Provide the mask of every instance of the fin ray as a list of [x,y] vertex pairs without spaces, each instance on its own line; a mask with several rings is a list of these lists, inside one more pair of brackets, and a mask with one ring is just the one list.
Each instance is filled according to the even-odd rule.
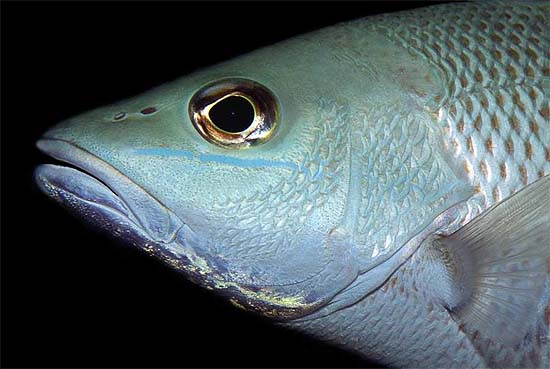
[[466,331],[472,334],[476,331],[497,342],[512,345],[519,343],[536,320],[537,307],[543,294],[545,285],[550,277],[550,271],[546,268],[550,263],[550,176],[546,176],[528,186],[508,199],[496,205],[485,213],[451,235],[433,241],[434,248],[445,266],[447,280],[450,284],[442,295],[442,299],[455,319],[463,323]]

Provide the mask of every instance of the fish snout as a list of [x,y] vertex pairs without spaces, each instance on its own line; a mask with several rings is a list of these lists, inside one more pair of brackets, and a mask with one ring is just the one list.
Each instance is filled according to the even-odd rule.
[[152,241],[163,243],[169,242],[174,239],[177,232],[183,223],[176,215],[139,185],[111,165],[94,154],[68,141],[57,139],[44,138],[37,141],[37,146],[40,150],[54,158],[71,166],[46,164],[38,167],[35,172],[35,178],[39,187],[49,196],[80,213],[85,209],[88,210],[92,207],[104,215],[113,211],[126,218]]

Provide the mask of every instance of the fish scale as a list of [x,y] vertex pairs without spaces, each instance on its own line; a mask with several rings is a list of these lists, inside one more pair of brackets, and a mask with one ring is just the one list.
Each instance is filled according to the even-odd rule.
[[[334,187],[337,177],[341,176],[343,163],[340,159],[344,154],[346,147],[345,138],[349,127],[344,120],[335,118],[344,115],[346,110],[340,106],[339,110],[331,110],[329,114],[320,116],[320,125],[308,136],[314,139],[312,152],[307,151],[302,160],[303,164],[287,177],[283,178],[274,188],[269,188],[263,191],[252,193],[246,198],[229,198],[227,202],[220,206],[219,212],[226,212],[244,215],[239,219],[232,219],[227,229],[220,230],[219,238],[219,244],[228,244],[228,234],[234,230],[231,244],[239,244],[239,250],[228,249],[224,251],[220,251],[220,255],[238,252],[256,255],[263,257],[267,254],[277,252],[292,252],[292,247],[284,247],[292,244],[292,240],[287,235],[292,234],[302,227],[313,207],[320,206],[325,197],[311,195],[321,192],[327,193]],[[264,237],[263,242],[255,242],[250,238],[249,234],[260,235]],[[292,219],[295,221],[282,224],[281,219]],[[323,107],[330,104],[322,100],[318,103]],[[252,218],[253,224],[246,224]],[[288,191],[280,191],[284,186]],[[247,211],[242,211],[241,207],[245,207]],[[273,230],[279,230],[274,236]]]
[[421,367],[448,368],[448,353],[453,352],[453,368],[472,368],[483,367],[483,363],[467,337],[461,332],[445,310],[430,303],[419,303],[430,299],[416,288],[418,282],[417,274],[423,270],[415,270],[415,262],[409,267],[400,269],[381,289],[365,298],[345,311],[339,311],[328,317],[323,321],[306,321],[299,323],[299,327],[330,342],[354,341],[350,346],[359,353],[369,352],[371,358],[391,367],[402,367],[417,368]]
[[390,16],[382,14],[372,27],[381,30],[410,50],[423,56],[430,63],[443,72],[446,86],[450,86],[446,96],[439,96],[438,109],[433,111],[438,117],[438,122],[447,136],[447,144],[456,159],[462,166],[470,181],[484,201],[484,207],[489,207],[516,192],[528,184],[550,173],[550,134],[548,90],[550,71],[548,61],[550,48],[547,33],[549,8],[547,4],[523,4],[476,3],[472,4],[446,4]]
[[[447,147],[477,193],[470,202],[482,201],[482,209],[498,203],[538,179],[550,173],[550,131],[548,94],[550,70],[548,63],[550,46],[547,35],[549,6],[545,4],[468,3],[464,4],[449,4],[371,18],[364,28],[380,31],[412,52],[422,57],[441,72],[444,86],[449,86],[445,95],[435,97],[429,109],[444,133]],[[539,368],[550,366],[550,344],[548,323],[544,321],[542,312],[524,341],[515,347],[506,346],[486,337],[482,333],[466,334],[444,309],[431,302],[424,304],[418,301],[430,301],[431,297],[421,292],[426,282],[422,276],[424,253],[421,248],[406,267],[401,269],[377,291],[343,311],[338,311],[324,320],[299,322],[299,327],[315,335],[322,331],[322,338],[332,342],[353,341],[350,346],[360,353],[369,352],[370,356],[391,367],[448,367],[448,353],[453,352],[454,368],[495,367]],[[550,284],[548,283],[540,306],[548,305],[550,301]],[[380,227],[366,227],[373,231]],[[399,325],[406,320],[407,326]],[[351,324],[360,321],[360,325]]]
[[[550,174],[550,131],[548,90],[550,81],[548,25],[549,3],[523,4],[476,3],[472,4],[450,4],[422,9],[402,15],[408,19],[386,18],[379,27],[410,50],[422,55],[433,65],[443,71],[446,85],[450,86],[447,96],[442,98],[437,114],[439,122],[448,139],[449,146],[456,160],[461,163],[468,178],[483,200],[485,208],[492,206],[543,176]],[[533,347],[524,356],[481,337],[475,341],[478,350],[486,356],[489,365],[532,366],[548,366],[550,357],[550,349],[540,350],[544,344],[548,345],[548,327],[540,320],[532,330]],[[388,27],[386,22],[391,22],[392,27]]]
[[[542,321],[535,325],[529,338],[516,347],[510,347],[493,341],[478,334],[471,336],[462,331],[462,326],[456,323],[444,308],[432,300],[432,296],[424,292],[430,282],[423,278],[426,254],[422,248],[412,259],[410,263],[396,272],[381,288],[345,310],[338,311],[324,319],[298,322],[298,327],[324,340],[337,344],[348,342],[347,347],[359,353],[369,352],[369,357],[391,367],[418,368],[422,367],[445,368],[547,368],[550,359],[548,329]],[[449,366],[449,356],[452,352],[452,366]]]

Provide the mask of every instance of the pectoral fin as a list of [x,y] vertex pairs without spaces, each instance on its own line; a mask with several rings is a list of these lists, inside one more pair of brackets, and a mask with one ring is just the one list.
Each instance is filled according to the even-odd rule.
[[550,176],[545,176],[505,201],[497,205],[450,236],[433,240],[430,252],[433,264],[433,285],[441,301],[448,309],[454,318],[462,323],[466,332],[472,333],[477,331],[496,342],[512,345],[519,343],[525,336],[536,318],[545,285],[550,277]]

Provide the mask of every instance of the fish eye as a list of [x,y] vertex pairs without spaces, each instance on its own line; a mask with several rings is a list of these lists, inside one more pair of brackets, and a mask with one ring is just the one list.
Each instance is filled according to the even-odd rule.
[[193,96],[189,104],[189,115],[194,127],[199,133],[204,138],[209,142],[225,148],[234,148],[241,149],[266,142],[273,134],[277,126],[279,118],[279,108],[275,97],[266,87],[254,81],[240,78],[228,78],[211,83],[198,90]]

